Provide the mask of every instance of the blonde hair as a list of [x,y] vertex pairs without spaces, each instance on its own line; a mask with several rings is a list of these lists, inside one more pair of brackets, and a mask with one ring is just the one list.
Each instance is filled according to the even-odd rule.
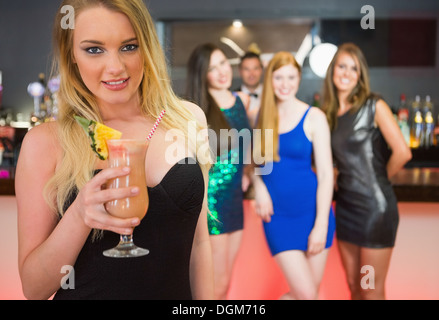
[[[278,110],[276,104],[276,99],[272,83],[273,72],[286,65],[292,65],[299,70],[299,77],[301,74],[301,68],[292,54],[285,51],[280,51],[273,56],[265,71],[263,90],[261,100],[261,106],[257,123],[256,128],[261,130],[261,141],[255,141],[255,154],[261,155],[264,159],[267,162],[280,160],[278,149],[279,149],[279,136],[278,129],[279,121]],[[265,148],[267,141],[266,129],[273,130],[273,139],[271,147],[267,149]],[[254,139],[258,139],[256,135]]]
[[329,126],[332,131],[337,125],[337,115],[339,107],[339,103],[337,93],[337,89],[333,82],[334,67],[340,54],[345,53],[349,54],[359,65],[359,79],[357,85],[350,93],[347,99],[348,103],[352,104],[351,112],[356,112],[364,103],[371,94],[369,80],[369,75],[367,62],[360,48],[352,43],[345,43],[340,45],[329,66],[328,67],[323,86],[323,100],[322,109],[326,114]]
[[195,117],[183,104],[181,99],[176,96],[172,89],[167,69],[166,61],[157,36],[152,19],[142,0],[64,0],[56,16],[53,35],[54,39],[55,59],[55,72],[60,74],[58,136],[62,149],[62,161],[58,166],[54,175],[45,187],[45,199],[62,218],[65,208],[63,207],[74,189],[80,190],[92,177],[97,159],[90,148],[85,148],[89,143],[88,138],[74,119],[75,114],[91,120],[102,122],[96,99],[83,82],[73,58],[73,30],[61,27],[61,8],[65,5],[73,6],[76,18],[83,10],[93,7],[101,6],[110,10],[125,14],[130,21],[137,38],[144,65],[144,76],[139,88],[139,93],[141,104],[141,110],[145,117],[157,118],[162,110],[166,109],[166,114],[159,126],[169,129],[175,128],[184,133],[188,148],[195,152],[206,183],[211,161],[208,158],[209,154],[204,152],[197,152],[205,141],[197,141],[198,136],[188,136],[188,126],[195,121],[197,125],[197,132],[205,128],[197,122]]

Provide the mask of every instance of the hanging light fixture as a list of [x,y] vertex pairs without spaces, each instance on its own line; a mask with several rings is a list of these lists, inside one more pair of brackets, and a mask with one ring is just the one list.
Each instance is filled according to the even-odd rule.
[[232,24],[234,26],[232,27],[238,28],[242,28],[243,26],[243,24],[241,20],[237,19],[235,19]]
[[329,43],[322,43],[315,46],[311,51],[309,57],[309,62],[311,69],[315,74],[321,78],[325,78],[327,69],[333,58],[337,50],[337,46],[333,44]]

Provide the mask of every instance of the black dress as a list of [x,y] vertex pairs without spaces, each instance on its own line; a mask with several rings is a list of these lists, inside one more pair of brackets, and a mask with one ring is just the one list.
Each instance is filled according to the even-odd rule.
[[357,112],[353,113],[349,111],[338,118],[338,125],[332,133],[332,146],[334,161],[339,171],[337,182],[338,190],[336,197],[336,230],[337,238],[363,247],[376,248],[393,247],[395,240],[399,220],[397,200],[387,174],[386,166],[390,155],[390,151],[380,131],[374,121],[377,98],[371,96]]
[[[108,231],[104,231],[104,236],[99,240],[92,241],[92,233],[88,238],[74,265],[74,289],[59,289],[53,299],[136,299],[185,300],[192,299],[189,274],[189,265],[194,233],[202,206],[204,194],[204,181],[200,167],[193,158],[187,158],[173,166],[158,185],[152,188],[148,188],[150,203],[146,216],[134,230],[134,243],[140,247],[149,249],[150,253],[146,256],[133,258],[111,258],[103,256],[103,251],[113,247],[119,242],[119,235]],[[73,202],[75,195],[68,205]]]

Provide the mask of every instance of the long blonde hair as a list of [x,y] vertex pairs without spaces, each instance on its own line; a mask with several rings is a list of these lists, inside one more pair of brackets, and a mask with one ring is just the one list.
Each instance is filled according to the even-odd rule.
[[329,126],[332,131],[337,125],[337,115],[339,107],[339,103],[337,93],[337,89],[333,82],[333,76],[335,64],[338,58],[341,53],[347,53],[356,61],[358,61],[359,67],[359,79],[357,84],[348,97],[348,103],[352,104],[351,112],[356,112],[364,103],[371,94],[369,80],[369,75],[367,62],[364,55],[359,47],[352,43],[345,43],[340,45],[329,66],[328,67],[323,86],[323,101],[322,108],[327,117]]
[[[286,65],[292,65],[299,70],[299,77],[301,74],[301,68],[292,54],[285,51],[277,52],[270,61],[265,71],[263,90],[261,100],[261,106],[256,127],[256,129],[261,129],[261,141],[255,141],[255,154],[260,155],[264,158],[265,162],[276,161],[280,160],[278,149],[279,149],[279,136],[278,129],[279,121],[278,110],[276,104],[276,99],[272,83],[273,72]],[[267,141],[267,130],[273,130],[273,140],[271,144]],[[265,148],[267,144],[271,148]],[[255,136],[255,140],[257,140],[257,136]]]
[[169,129],[175,128],[184,133],[188,148],[195,152],[206,182],[211,161],[207,159],[210,153],[202,152],[197,152],[206,141],[197,141],[199,134],[195,137],[188,134],[189,124],[195,122],[197,132],[205,128],[198,123],[194,115],[182,104],[182,100],[177,97],[172,89],[168,73],[165,57],[159,42],[152,19],[142,0],[64,0],[56,16],[53,35],[55,56],[54,69],[60,76],[58,134],[58,138],[62,148],[62,160],[59,164],[54,175],[45,187],[45,198],[61,218],[64,213],[64,205],[74,189],[80,190],[91,178],[96,164],[96,158],[91,149],[83,146],[89,145],[88,137],[84,134],[83,130],[76,122],[73,116],[77,115],[96,121],[102,122],[96,99],[83,82],[73,58],[73,30],[61,26],[62,17],[61,8],[66,5],[72,6],[76,18],[84,9],[100,6],[126,15],[130,21],[136,35],[144,64],[144,76],[139,88],[139,94],[141,102],[141,110],[145,117],[157,118],[162,110],[166,109],[166,115],[159,126]]

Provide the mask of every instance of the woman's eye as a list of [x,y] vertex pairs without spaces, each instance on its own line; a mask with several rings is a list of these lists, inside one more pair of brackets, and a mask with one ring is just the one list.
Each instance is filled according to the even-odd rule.
[[129,44],[131,45],[127,45],[122,48],[122,51],[134,51],[140,46],[133,44]]
[[103,52],[103,50],[97,47],[92,47],[85,49],[86,52],[90,54],[98,54]]

